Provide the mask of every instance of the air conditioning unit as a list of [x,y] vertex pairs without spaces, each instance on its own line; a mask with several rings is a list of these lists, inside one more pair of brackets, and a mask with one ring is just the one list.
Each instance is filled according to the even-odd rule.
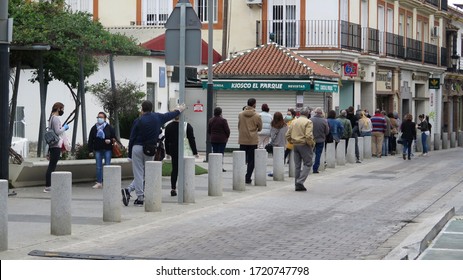
[[262,4],[262,0],[246,0],[246,4],[250,7],[253,5],[257,5],[261,6]]
[[434,37],[438,37],[439,35],[439,28],[438,26],[434,26],[431,30],[431,36]]

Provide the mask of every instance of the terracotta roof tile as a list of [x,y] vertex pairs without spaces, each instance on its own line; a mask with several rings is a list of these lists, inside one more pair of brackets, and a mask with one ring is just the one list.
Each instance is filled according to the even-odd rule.
[[[274,43],[270,43],[250,50],[245,51],[235,55],[231,58],[213,65],[214,78],[237,76],[256,76],[260,77],[265,76],[279,78],[293,78],[312,77],[339,78],[340,76],[335,72],[319,64],[314,61],[297,54],[288,49]],[[201,71],[202,75],[207,73],[207,69]]]

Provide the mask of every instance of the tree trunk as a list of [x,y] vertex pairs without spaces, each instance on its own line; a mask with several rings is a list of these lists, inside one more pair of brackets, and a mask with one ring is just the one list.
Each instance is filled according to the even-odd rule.
[[12,142],[14,126],[16,115],[17,102],[19,87],[20,74],[21,66],[21,61],[20,58],[17,62],[16,67],[15,79],[14,84],[12,97],[11,104],[9,128],[9,137],[8,146],[10,147]]
[[46,145],[43,140],[43,132],[47,126],[46,123],[46,118],[45,114],[46,108],[46,94],[44,74],[43,61],[43,56],[42,52],[39,52],[39,57],[40,63],[38,71],[40,91],[40,104],[41,108],[40,119],[40,123],[38,139],[37,148],[37,157],[41,157],[42,156],[42,152],[45,153],[45,145]]
[[80,64],[80,74],[79,86],[81,93],[81,100],[82,120],[82,128],[83,140],[83,144],[87,144],[87,139],[86,112],[85,91],[85,81],[84,72],[83,59],[81,55]]

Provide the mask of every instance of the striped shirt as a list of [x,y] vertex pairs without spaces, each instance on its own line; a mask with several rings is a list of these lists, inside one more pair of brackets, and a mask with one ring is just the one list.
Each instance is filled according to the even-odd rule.
[[386,131],[387,125],[386,119],[384,118],[382,114],[375,114],[372,118],[371,116],[372,128],[372,132],[380,132],[384,133]]

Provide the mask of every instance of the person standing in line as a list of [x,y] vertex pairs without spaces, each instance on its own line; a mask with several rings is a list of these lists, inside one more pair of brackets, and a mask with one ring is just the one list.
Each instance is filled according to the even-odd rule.
[[360,112],[360,117],[358,123],[360,134],[361,137],[367,136],[371,136],[372,134],[372,126],[371,119],[367,117],[363,111]]
[[[286,133],[288,129],[288,127],[283,118],[283,116],[281,112],[275,112],[271,124],[271,129],[270,133],[271,137],[270,143],[275,147],[283,147],[283,149],[286,145]],[[273,173],[271,173],[267,174],[271,177],[273,176]]]
[[410,114],[406,114],[400,128],[402,132],[402,136],[401,136],[403,143],[403,159],[406,160],[406,155],[409,161],[410,159],[411,161],[412,148],[412,144],[415,139],[416,141],[416,124],[412,121],[414,117]]
[[420,114],[419,117],[420,122],[418,125],[418,129],[422,130],[421,131],[422,151],[422,156],[427,156],[428,152],[428,146],[427,139],[430,134],[428,121],[426,119],[424,114]]
[[336,113],[334,110],[330,110],[328,113],[327,121],[330,128],[330,131],[333,137],[336,147],[344,133],[344,128],[342,123],[337,119],[336,118]]
[[262,130],[258,133],[259,139],[258,148],[262,149],[263,148],[270,142],[270,132],[271,128],[272,116],[269,112],[269,108],[267,104],[263,103],[261,107],[262,111],[260,114],[260,116],[262,120]]
[[46,181],[46,184],[43,192],[47,193],[51,191],[51,173],[55,171],[58,162],[61,154],[61,150],[64,141],[63,138],[65,131],[69,129],[69,125],[67,124],[62,125],[61,120],[60,122],[59,116],[62,116],[64,113],[64,104],[60,102],[56,102],[53,106],[48,120],[49,124],[48,127],[54,131],[61,139],[54,145],[49,146],[48,156],[49,162],[45,177]]
[[112,147],[114,142],[116,141],[115,136],[115,132],[112,126],[106,122],[108,116],[103,112],[99,112],[97,116],[97,121],[95,125],[91,128],[88,139],[88,149],[90,152],[90,157],[94,156],[96,163],[96,184],[91,188],[97,189],[101,189],[103,180],[103,158],[104,160],[104,165],[110,165],[111,161],[112,153]]
[[382,146],[384,139],[384,134],[386,130],[387,124],[386,120],[382,114],[380,109],[376,109],[375,112],[374,116],[370,118],[372,125],[372,136],[371,140],[372,146],[372,156],[375,157],[381,158],[382,152]]
[[[351,137],[355,139],[355,149],[356,163],[361,163],[360,160],[358,142],[358,137],[360,136],[359,125],[358,126],[359,114],[360,110],[357,111],[357,114],[354,114],[354,107],[350,106],[347,110],[347,114],[346,118],[350,121],[352,129],[352,132]],[[347,139],[346,152],[347,152],[348,143]]]
[[[214,117],[209,120],[208,125],[207,132],[210,138],[213,153],[220,153],[224,155],[225,148],[227,143],[230,136],[230,129],[227,120],[222,117],[222,110],[219,106],[214,109]],[[222,168],[222,172],[226,172],[226,170]]]
[[310,172],[312,165],[313,151],[315,144],[313,132],[313,124],[309,118],[310,110],[304,106],[300,112],[300,117],[296,120],[292,122],[286,134],[286,140],[294,145],[295,178],[295,191],[308,191],[304,185],[304,184]]
[[315,148],[315,160],[313,166],[313,173],[319,173],[318,169],[319,169],[321,157],[322,152],[325,145],[326,137],[329,134],[330,130],[327,120],[324,117],[324,113],[321,107],[317,107],[314,111],[314,115],[310,119],[313,125],[312,129],[313,133],[313,137],[315,142],[314,150]]
[[[171,196],[177,196],[176,187],[178,176],[178,169],[179,155],[178,151],[179,135],[179,117],[176,117],[174,121],[169,123],[166,127],[165,131],[166,153],[171,156],[172,163],[171,182]],[[197,150],[194,134],[193,127],[189,123],[185,122],[184,125],[186,125],[185,137],[188,139],[188,143],[194,156],[197,158],[199,157]],[[183,144],[187,145],[186,143]]]
[[154,160],[154,155],[152,156],[146,155],[143,151],[143,146],[144,144],[152,141],[154,144],[158,140],[162,125],[181,114],[185,108],[184,104],[178,106],[173,112],[161,113],[153,112],[153,105],[151,101],[146,100],[142,102],[141,109],[141,116],[135,120],[132,126],[131,131],[128,149],[128,157],[132,162],[132,166],[134,177],[134,179],[128,187],[121,189],[122,195],[122,201],[125,206],[128,206],[131,197],[130,192],[135,191],[137,198],[134,202],[134,206],[143,206],[144,202],[145,162]]
[[[289,127],[292,122],[292,121],[296,119],[296,112],[294,109],[290,108],[289,108],[286,115],[284,119],[286,123],[287,127]],[[293,145],[291,143],[287,142],[284,156],[285,162],[286,164],[286,161],[289,165],[289,159],[287,162],[287,158],[290,154],[293,149]]]
[[395,118],[393,113],[389,113],[388,116],[390,120],[391,124],[391,135],[389,141],[389,152],[391,155],[395,155],[396,154],[397,144],[397,137],[399,129],[398,121]]
[[247,107],[243,111],[239,113],[238,118],[238,133],[239,131],[238,143],[240,146],[240,150],[245,151],[246,155],[247,170],[245,177],[245,184],[252,184],[252,179],[251,179],[254,168],[255,163],[254,161],[255,157],[254,153],[258,146],[258,132],[262,130],[262,118],[255,111],[256,103],[256,99],[250,98],[247,102]]
[[387,116],[386,111],[382,110],[381,113],[385,119],[386,121],[386,128],[384,134],[384,138],[382,146],[382,156],[388,156],[389,152],[389,144],[390,140],[389,139],[391,136],[391,128],[392,126],[390,118]]
[[348,141],[349,139],[352,135],[352,126],[350,120],[347,119],[347,112],[346,110],[342,110],[340,113],[340,114],[337,119],[342,125],[343,127],[343,133],[341,137],[341,139],[343,139],[345,140],[346,152],[347,152]]

